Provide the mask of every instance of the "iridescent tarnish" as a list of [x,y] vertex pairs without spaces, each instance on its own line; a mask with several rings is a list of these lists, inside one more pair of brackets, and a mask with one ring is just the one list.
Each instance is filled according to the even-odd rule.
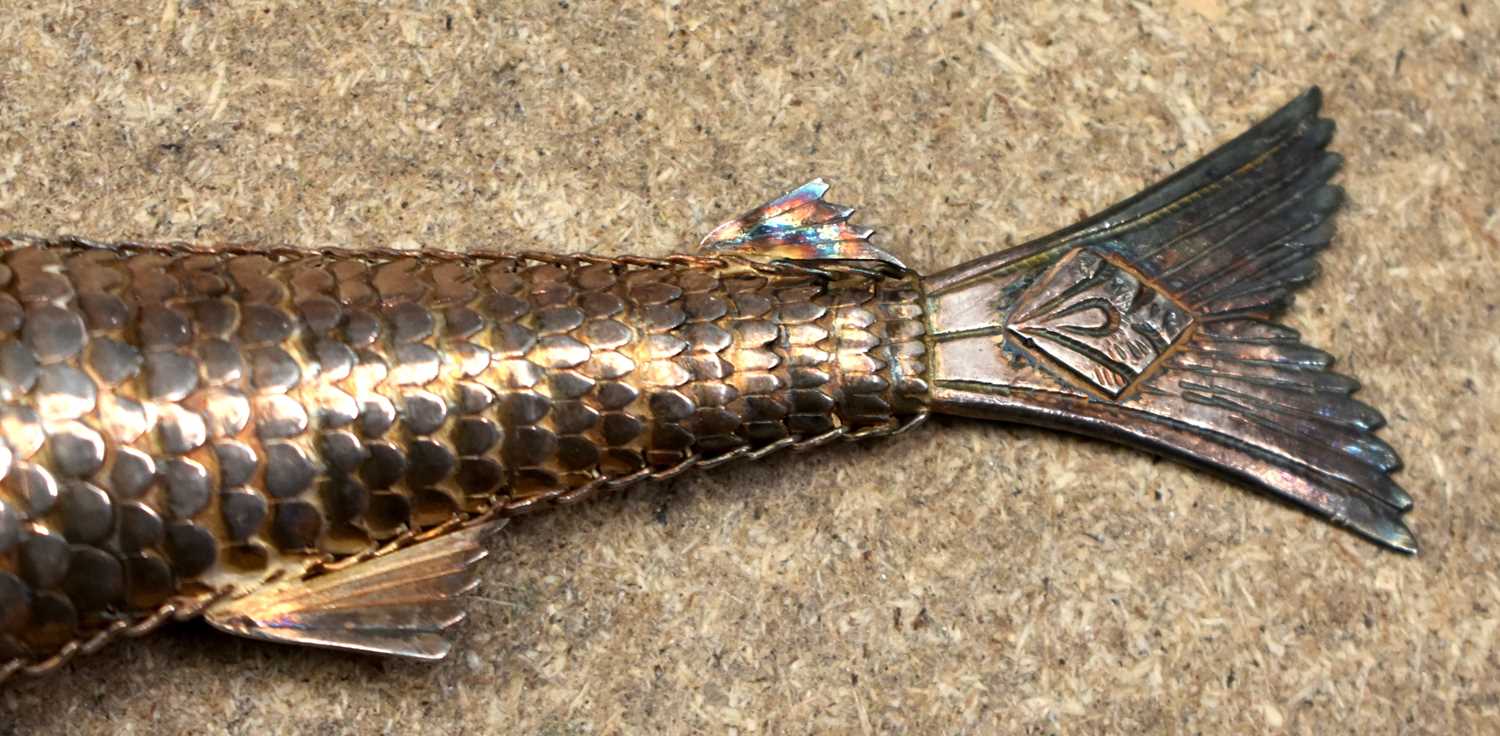
[[853,209],[831,204],[822,199],[830,187],[823,179],[815,179],[766,204],[720,226],[706,236],[700,246],[709,253],[748,252],[761,259],[788,262],[842,263],[845,268],[864,268],[898,274],[908,270],[897,258],[871,243],[872,229],[853,225],[848,221]]
[[1274,320],[1316,272],[1316,254],[1329,244],[1340,191],[1328,184],[1338,167],[1316,89],[1193,166],[1131,199],[1059,233],[922,278],[868,242],[869,231],[849,224],[850,210],[822,200],[828,185],[816,180],[714,229],[697,254],[658,259],[577,255],[263,249],[0,239],[0,676],[48,671],[119,636],[140,635],[171,619],[202,615],[216,628],[253,638],[429,659],[445,655],[487,533],[512,516],[739,459],[900,432],[936,412],[1027,422],[1099,436],[1194,462],[1283,498],[1394,549],[1415,552],[1417,542],[1400,520],[1412,500],[1390,477],[1401,461],[1375,434],[1381,414],[1350,397],[1356,382],[1328,370],[1332,359]]

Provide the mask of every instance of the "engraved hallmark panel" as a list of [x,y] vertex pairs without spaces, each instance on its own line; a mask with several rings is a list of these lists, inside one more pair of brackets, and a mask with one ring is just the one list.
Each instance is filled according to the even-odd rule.
[[1118,398],[1130,385],[1149,372],[1170,347],[1182,339],[1194,322],[1191,313],[1130,269],[1091,249],[1079,249],[1062,258],[1020,297],[1007,328],[1033,353],[1064,367],[1110,398]]

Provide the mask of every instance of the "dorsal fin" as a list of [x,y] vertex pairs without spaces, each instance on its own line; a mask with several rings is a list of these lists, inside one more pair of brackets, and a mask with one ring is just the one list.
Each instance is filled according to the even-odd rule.
[[242,598],[227,600],[209,609],[205,619],[217,629],[248,638],[426,660],[442,659],[451,646],[444,632],[464,618],[460,596],[475,586],[475,564],[487,555],[480,542],[490,532],[506,522],[500,520],[465,528],[313,578],[275,582]]
[[823,198],[830,186],[820,177],[713,229],[701,242],[701,249],[713,253],[733,253],[759,259],[783,262],[853,262],[874,270],[904,272],[908,270],[896,257],[870,243],[871,229],[853,225],[848,222],[854,209],[826,202]]

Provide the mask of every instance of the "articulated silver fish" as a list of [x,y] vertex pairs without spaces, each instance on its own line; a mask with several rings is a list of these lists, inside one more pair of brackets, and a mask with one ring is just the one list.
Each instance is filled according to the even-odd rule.
[[1341,160],[1325,150],[1333,132],[1314,89],[1196,164],[1105,212],[1050,236],[931,275],[921,276],[875,245],[816,180],[717,228],[694,254],[657,258],[521,253],[455,253],[198,247],[0,239],[0,677],[46,671],[121,636],[143,635],[169,620],[201,616],[218,629],[252,638],[428,659],[445,656],[487,534],[514,516],[692,470],[910,430],[934,412],[1037,424],[1101,437],[1193,462],[1275,495],[1391,548],[1415,553],[1416,541],[1400,520],[1412,501],[1389,476],[1400,461],[1374,434],[1381,414],[1349,397],[1358,384],[1328,370],[1331,359],[1273,320],[1317,271],[1315,255],[1330,243],[1340,190],[1328,184]]

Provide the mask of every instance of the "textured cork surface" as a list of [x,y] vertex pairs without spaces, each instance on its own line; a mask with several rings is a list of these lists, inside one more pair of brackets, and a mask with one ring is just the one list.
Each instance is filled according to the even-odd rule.
[[926,272],[1017,242],[1104,207],[1192,160],[1313,83],[1323,85],[1350,198],[1323,274],[1288,319],[1367,385],[1360,396],[1390,418],[1383,435],[1404,454],[1422,556],[1400,557],[1216,479],[1129,451],[1040,431],[946,419],[897,440],[838,448],[682,479],[514,524],[498,538],[453,657],[437,665],[416,665],[241,641],[185,624],[0,691],[0,733],[269,733],[1476,733],[1500,723],[1500,476],[1492,463],[1500,448],[1500,208],[1500,9],[1493,3],[1249,2],[835,3],[624,2],[295,4],[126,1],[10,4],[0,16],[0,231],[99,238],[461,249],[475,247],[660,255],[687,248],[717,222],[812,176],[825,175],[894,253]]

